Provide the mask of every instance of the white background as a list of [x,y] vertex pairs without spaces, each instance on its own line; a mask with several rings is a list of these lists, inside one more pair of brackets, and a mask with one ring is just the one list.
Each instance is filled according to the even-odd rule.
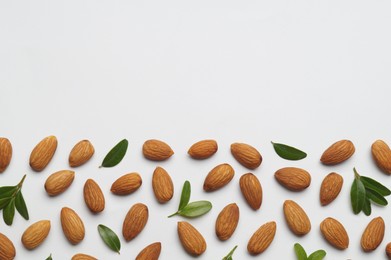
[[[73,254],[83,252],[104,259],[134,259],[141,249],[155,241],[162,241],[161,259],[192,259],[182,248],[177,237],[176,226],[181,217],[165,218],[178,207],[181,186],[186,179],[192,183],[192,200],[209,199],[215,207],[205,216],[190,221],[204,236],[208,245],[207,251],[198,259],[220,259],[238,244],[234,259],[253,259],[246,252],[247,241],[259,226],[271,220],[277,221],[277,234],[269,249],[256,259],[295,259],[293,244],[299,241],[309,253],[320,248],[327,250],[327,259],[385,259],[384,247],[391,240],[390,207],[383,208],[374,206],[371,217],[353,214],[348,200],[354,165],[361,174],[370,176],[390,186],[390,178],[378,170],[371,159],[370,146],[378,138],[391,144],[390,97],[391,70],[390,1],[173,1],[45,1],[0,1],[0,135],[11,139],[14,151],[12,162],[6,172],[0,175],[1,186],[15,184],[27,173],[23,191],[30,213],[30,222],[16,215],[12,227],[7,226],[0,219],[0,232],[10,237],[17,249],[17,259],[45,259],[51,252],[54,259],[70,259]],[[232,142],[246,142],[258,148],[264,159],[261,167],[254,171],[263,186],[264,200],[260,211],[252,211],[241,196],[238,183],[240,176],[248,171],[233,159],[228,148]],[[120,235],[122,246],[121,255],[112,252],[101,241],[96,228],[101,222],[121,235],[122,222],[128,209],[137,201],[149,205],[150,216],[147,226],[137,238],[127,244]],[[48,197],[43,187],[46,178],[53,172],[68,168],[68,155],[73,145],[83,139],[90,139],[97,150],[91,161],[77,169],[74,183],[64,194],[53,198]],[[312,231],[304,237],[297,237],[290,232],[283,218],[282,205],[285,199],[293,199],[306,210],[312,222]],[[312,174],[312,185],[299,194],[288,191],[275,182],[274,171],[285,166],[303,167]],[[239,204],[241,215],[238,228],[230,240],[221,243],[214,234],[214,222],[221,209],[231,201]],[[69,206],[77,211],[86,224],[86,238],[77,246],[70,245],[62,233],[59,216],[62,206]],[[28,161],[31,150],[43,137],[55,134],[59,142],[57,152],[48,167],[40,174],[29,169]],[[328,215],[337,219],[345,225],[350,237],[350,247],[344,251],[335,250],[321,237],[318,224]],[[353,140],[357,151],[349,161],[334,167],[322,166],[319,162],[320,155],[331,143],[344,138]],[[360,237],[368,221],[381,214],[387,224],[385,239],[375,252],[367,255],[360,250]],[[151,184],[152,171],[160,164],[172,175],[175,187],[175,197],[166,205],[158,204],[153,195]],[[34,251],[26,251],[19,240],[23,232],[30,224],[42,219],[51,219],[52,228],[47,241]],[[212,193],[203,192],[202,183],[209,170],[223,162],[229,162],[236,171],[233,181],[223,189]],[[104,192],[107,204],[104,213],[93,216],[83,203],[82,188],[87,178],[97,180]],[[340,196],[328,207],[321,207],[318,198],[321,181],[331,170],[340,173],[345,181]],[[164,163],[149,162],[142,157],[141,148],[144,141],[153,138],[164,140],[174,149],[175,155]],[[124,198],[110,194],[111,183],[121,175],[136,171],[142,175],[144,185],[135,193]],[[194,161],[186,155],[191,143],[207,138],[217,139],[219,146],[218,154],[205,161]],[[130,143],[126,157],[116,168],[97,169],[105,155],[122,138],[127,138]],[[308,153],[308,158],[297,162],[284,161],[274,153],[270,141],[286,143],[302,149]]]

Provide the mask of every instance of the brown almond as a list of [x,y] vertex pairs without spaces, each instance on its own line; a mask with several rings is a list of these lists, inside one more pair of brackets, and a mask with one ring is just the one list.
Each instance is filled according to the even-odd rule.
[[43,170],[49,163],[54,155],[55,152],[57,148],[57,138],[54,136],[48,136],[42,140],[35,146],[30,155],[30,159],[29,162],[30,166],[34,171],[39,172]]
[[286,168],[282,168],[275,172],[275,178],[281,185],[290,190],[295,191],[301,191],[305,189],[310,186],[311,180],[311,175],[305,170],[300,168],[292,167],[284,167]]
[[1,233],[0,234],[0,260],[11,260],[15,258],[16,252],[15,248],[12,242],[8,237]]
[[182,245],[186,252],[194,256],[198,256],[204,253],[207,247],[206,241],[199,231],[189,223],[184,221],[180,222],[178,222],[177,229],[179,238]]
[[249,169],[255,169],[259,167],[262,161],[262,157],[258,150],[251,146],[247,144],[241,143],[235,143],[231,144],[231,152],[234,157],[240,164]]
[[83,254],[78,253],[80,254],[78,254],[74,255],[71,260],[96,260],[98,259],[89,255]]
[[111,188],[111,192],[117,195],[127,195],[132,193],[139,189],[142,184],[142,180],[140,175],[137,173],[130,173],[124,175],[119,178],[112,184]]
[[161,203],[165,203],[171,200],[173,196],[174,192],[174,188],[172,180],[170,176],[167,172],[166,170],[161,167],[157,167],[154,171],[152,179],[152,185],[155,197]]
[[170,146],[164,142],[159,140],[153,139],[149,140],[147,140],[143,145],[143,153],[144,157],[150,160],[155,161],[163,161],[171,157],[174,153]]
[[250,173],[245,173],[247,174],[242,175],[239,181],[240,188],[243,195],[248,204],[252,209],[257,210],[261,207],[263,194],[262,193],[262,188],[260,183],[258,179],[254,174]]
[[48,220],[41,220],[29,226],[24,232],[21,239],[22,243],[26,249],[31,250],[37,247],[44,242],[44,241],[48,235],[51,227],[50,221]]
[[69,155],[69,159],[68,159],[70,167],[77,167],[82,165],[88,161],[93,155],[95,151],[93,146],[89,140],[83,140],[79,142],[78,142],[72,149]]
[[203,185],[203,189],[208,192],[210,191],[214,191],[223,187],[229,183],[233,178],[235,172],[231,165],[230,165],[226,163],[219,165],[215,167],[210,171],[206,177]]
[[343,162],[350,158],[354,153],[355,152],[355,148],[353,144],[350,140],[340,140],[331,145],[330,147],[325,150],[320,159],[321,162],[326,165],[335,165]]
[[381,217],[377,217],[377,218],[372,219],[364,231],[361,238],[361,246],[364,252],[369,252],[373,251],[380,245],[383,240],[385,231],[385,225],[384,221]]
[[391,259],[391,242],[389,242],[386,246],[385,251],[388,259]]
[[161,252],[161,244],[160,242],[156,242],[151,244],[146,247],[136,256],[136,260],[158,260],[159,257]]
[[44,186],[47,193],[51,196],[55,196],[60,194],[67,190],[68,188],[72,183],[74,179],[75,173],[74,171],[66,170],[61,170],[50,175],[47,179]]
[[85,235],[85,228],[83,222],[76,212],[73,210],[67,207],[63,207],[61,211],[61,224],[63,232],[66,237],[71,244],[75,245],[79,243],[84,239]]
[[148,220],[149,213],[148,212],[148,207],[145,205],[141,203],[137,203],[131,207],[126,216],[123,223],[122,233],[126,241],[129,241],[133,239],[138,235],[139,235],[144,228]]
[[372,156],[375,162],[380,169],[385,173],[391,175],[391,150],[389,146],[383,141],[382,140],[378,140],[373,143],[371,148]]
[[311,228],[311,224],[309,219],[307,215],[303,209],[295,202],[291,200],[286,200],[283,205],[284,215],[289,228],[295,234],[299,236],[301,236],[305,235],[310,232]]
[[12,146],[10,141],[6,138],[0,138],[0,173],[3,173],[6,169],[10,163],[12,156]]
[[98,213],[103,211],[105,207],[105,198],[101,189],[97,183],[93,180],[92,179],[88,179],[85,183],[83,190],[84,200],[87,206],[90,210],[90,211],[94,213]]
[[276,222],[272,221],[273,222],[268,222],[264,224],[256,230],[248,242],[247,247],[248,252],[252,255],[257,255],[262,253],[269,247],[273,240],[275,236],[276,230],[276,226],[277,228]]
[[239,221],[239,208],[236,203],[231,203],[224,207],[222,211],[219,214],[216,220],[215,227],[215,231],[218,238],[223,241],[228,240],[232,235],[236,229]]
[[328,217],[321,222],[320,227],[321,232],[324,238],[333,246],[338,249],[343,250],[349,247],[349,237],[344,227],[340,222],[333,218],[329,217]]
[[332,172],[326,176],[322,182],[320,190],[320,201],[322,206],[325,206],[331,203],[339,194],[342,188],[343,184],[343,177],[340,175],[334,172]]
[[218,148],[217,142],[214,140],[203,140],[195,143],[189,148],[188,153],[193,159],[199,159],[197,160],[205,159],[209,158],[217,152]]

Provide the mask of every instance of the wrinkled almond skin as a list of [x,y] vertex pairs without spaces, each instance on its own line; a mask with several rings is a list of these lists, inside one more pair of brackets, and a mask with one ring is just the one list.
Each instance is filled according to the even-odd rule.
[[119,178],[112,184],[111,188],[111,192],[117,195],[127,195],[132,193],[139,189],[142,184],[142,180],[140,175],[137,173],[130,173],[124,175]]
[[342,224],[334,218],[328,217],[321,222],[320,227],[321,232],[324,238],[333,246],[338,249],[343,250],[349,247],[349,237],[346,231],[346,230]]
[[300,168],[292,167],[284,167],[286,168],[282,168],[275,172],[275,179],[283,186],[288,189],[292,191],[301,191],[305,189],[310,186],[311,182],[311,175],[305,170]]
[[373,143],[371,148],[372,156],[375,162],[380,169],[385,173],[389,175],[391,175],[391,151],[389,147],[385,142],[381,140],[378,140]]
[[73,210],[67,207],[63,207],[61,211],[61,224],[63,232],[66,237],[71,244],[75,245],[79,243],[84,239],[85,235],[85,228],[83,222],[76,212]]
[[149,215],[148,208],[147,206],[141,203],[137,203],[131,207],[126,216],[123,223],[122,233],[126,241],[130,241],[136,237],[138,235],[139,235],[144,228],[148,220]]
[[189,148],[188,153],[193,159],[199,159],[197,160],[206,159],[210,157],[216,153],[218,149],[218,145],[216,141],[214,140],[203,140],[195,143]]
[[49,220],[41,220],[29,226],[24,232],[21,239],[22,243],[26,249],[31,250],[37,247],[44,242],[50,231],[51,225]]
[[353,143],[349,140],[341,140],[336,142],[326,149],[319,160],[325,165],[335,165],[343,162],[350,158],[354,153],[355,152],[355,148]]
[[90,211],[94,213],[98,213],[103,211],[105,207],[105,198],[103,193],[99,186],[94,180],[90,179],[88,179],[85,183],[83,190],[84,200],[87,206],[90,210]]
[[361,238],[361,246],[364,252],[369,252],[373,251],[380,245],[383,240],[385,231],[385,225],[384,221],[381,217],[377,217],[377,218],[372,219],[364,231]]
[[258,168],[260,165],[262,161],[262,157],[258,150],[251,146],[247,144],[241,143],[234,143],[232,144],[231,145],[231,152],[235,159],[242,165],[247,168],[252,170]]
[[254,174],[250,173],[245,173],[247,174],[242,175],[239,181],[240,188],[243,195],[248,204],[253,210],[257,210],[261,207],[263,195],[261,185],[258,179]]
[[16,252],[15,248],[12,242],[8,237],[1,233],[0,234],[0,260],[11,260],[15,258]]
[[336,198],[339,194],[342,188],[343,184],[343,177],[340,175],[334,172],[332,172],[326,176],[322,182],[320,190],[320,201],[322,206],[325,206],[329,204],[336,199]]
[[54,136],[48,136],[39,142],[32,151],[31,153],[29,162],[30,166],[34,171],[39,172],[43,170],[49,163],[54,155],[55,152],[57,148],[57,138]]
[[79,142],[78,142],[72,149],[69,155],[69,159],[68,159],[70,167],[77,167],[82,165],[88,161],[93,155],[95,151],[94,147],[93,146],[89,140],[83,140]]
[[210,171],[206,177],[203,185],[203,189],[208,192],[213,191],[214,191],[223,187],[229,183],[233,178],[235,172],[231,165],[230,165],[226,163],[219,165],[215,167]]
[[391,259],[391,242],[387,244],[385,250],[386,254],[388,259]]
[[311,228],[311,223],[307,215],[303,209],[295,202],[291,200],[286,200],[283,205],[284,215],[289,228],[295,234],[299,236],[301,236],[305,235],[310,232]]
[[74,171],[66,170],[61,170],[50,175],[47,179],[44,186],[47,193],[51,196],[55,196],[60,194],[67,190],[68,188],[72,183],[74,179],[75,173]]
[[252,255],[257,255],[262,253],[269,247],[273,240],[275,236],[276,230],[276,222],[272,221],[264,224],[254,233],[248,242],[247,247],[248,252]]
[[152,185],[155,197],[161,203],[165,203],[171,200],[173,196],[174,192],[174,186],[171,178],[167,171],[161,167],[157,167],[154,171],[152,179]]
[[71,260],[96,260],[98,259],[89,255],[83,254],[77,254],[73,256]]
[[184,221],[180,222],[178,222],[177,229],[179,238],[182,245],[186,252],[194,256],[198,256],[204,253],[207,247],[206,241],[199,231],[189,223]]
[[171,157],[174,153],[170,146],[164,142],[159,140],[151,139],[152,140],[147,140],[143,145],[143,149],[142,147],[144,157],[147,159],[154,161],[162,161],[166,160]]
[[232,235],[236,229],[239,221],[239,214],[240,216],[239,208],[236,203],[231,203],[224,207],[222,211],[219,214],[216,220],[215,227],[215,231],[218,238],[223,241],[228,240]]
[[13,153],[11,142],[6,138],[0,138],[0,173],[3,173],[9,165],[12,158],[12,151]]
[[136,260],[158,260],[161,252],[161,244],[160,242],[156,242],[151,244],[146,247],[136,256]]

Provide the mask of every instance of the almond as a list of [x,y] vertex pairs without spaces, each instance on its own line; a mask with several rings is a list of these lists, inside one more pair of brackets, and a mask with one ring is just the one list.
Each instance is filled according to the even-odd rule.
[[156,242],[151,244],[146,247],[136,256],[136,260],[158,260],[159,257],[161,252],[161,244],[160,242]]
[[262,157],[260,153],[253,147],[247,144],[241,143],[235,143],[231,144],[231,152],[234,157],[240,164],[249,169],[255,169],[259,167],[262,161]]
[[0,234],[0,260],[11,260],[15,258],[16,253],[15,248],[12,242],[8,237],[1,233]]
[[215,167],[210,171],[206,177],[203,185],[203,189],[206,191],[214,191],[223,187],[226,185],[233,179],[234,175],[234,170],[231,165],[230,165],[226,163],[219,165]]
[[50,221],[48,220],[41,220],[29,226],[24,232],[21,239],[22,243],[23,244],[25,248],[31,250],[37,247],[41,244],[42,244],[48,235],[51,227]]
[[332,172],[326,176],[322,182],[320,190],[320,201],[322,206],[325,206],[331,203],[339,194],[342,188],[343,184],[343,177],[340,175],[334,172]]
[[142,184],[142,180],[140,175],[137,173],[129,173],[124,175],[119,178],[112,184],[111,188],[111,192],[117,195],[127,195],[132,193],[139,189]]
[[260,183],[258,179],[254,174],[250,173],[245,173],[247,174],[242,175],[239,182],[241,191],[248,204],[252,209],[256,210],[260,208],[262,203],[262,188]]
[[222,211],[219,214],[216,220],[215,227],[215,231],[218,238],[223,241],[228,240],[232,235],[236,229],[237,226],[239,221],[239,208],[236,203],[231,203],[224,207]]
[[97,183],[93,180],[92,179],[88,179],[85,183],[83,191],[84,199],[85,202],[90,211],[94,213],[98,213],[103,211],[105,207],[105,198],[102,191]]
[[7,138],[0,138],[0,173],[3,173],[6,169],[10,163],[12,156],[12,146],[10,142]]
[[167,159],[171,157],[174,153],[170,146],[164,142],[159,140],[151,139],[152,140],[147,140],[143,145],[143,153],[144,157],[150,160],[155,161],[162,161]]
[[93,155],[95,151],[93,146],[89,140],[83,140],[79,142],[72,148],[72,149],[69,155],[69,159],[68,159],[70,167],[76,167],[80,166],[88,161]]
[[275,172],[275,177],[278,182],[283,186],[288,189],[294,191],[300,191],[305,189],[310,186],[311,180],[311,175],[305,170],[300,168],[292,167],[284,167],[286,168],[282,168]]
[[372,145],[371,149],[373,158],[378,167],[385,173],[391,175],[391,151],[389,147],[385,142],[381,140],[376,140]]
[[335,219],[334,218],[328,217],[321,222],[320,227],[321,232],[326,240],[330,243],[330,244],[338,249],[344,250],[344,249],[348,248],[349,244],[349,238],[347,233],[344,227],[340,222]]
[[203,140],[194,144],[189,148],[188,153],[193,159],[206,159],[210,157],[216,153],[218,149],[217,141],[213,140]]
[[387,244],[386,247],[385,252],[386,250],[386,254],[389,260],[390,259],[391,259],[391,242]]
[[174,188],[172,180],[170,176],[167,172],[166,170],[161,167],[157,167],[154,171],[152,179],[152,185],[155,196],[157,200],[161,203],[165,203],[171,200],[173,196],[174,192]]
[[137,203],[131,207],[126,216],[123,223],[122,233],[126,241],[129,241],[133,239],[138,235],[139,235],[144,228],[148,220],[149,213],[148,212],[148,207],[145,205],[141,203]]
[[385,225],[384,221],[381,217],[377,217],[377,218],[372,219],[368,225],[367,226],[361,238],[361,246],[364,252],[370,252],[375,250],[381,243],[384,237],[385,229]]
[[275,236],[276,230],[276,222],[272,221],[264,224],[260,227],[258,229],[252,236],[248,242],[247,247],[248,252],[252,255],[257,255],[263,252],[269,247],[273,240]]
[[83,223],[81,219],[74,210],[71,209],[67,207],[63,207],[61,211],[61,224],[63,232],[66,237],[71,244],[75,245],[77,244],[83,240],[85,235],[85,228]]
[[182,245],[185,250],[190,254],[194,256],[198,256],[204,253],[207,247],[206,241],[199,231],[189,223],[184,221],[180,222],[178,222],[177,229],[179,238]]
[[71,260],[96,260],[98,259],[89,255],[83,254],[78,253],[80,254],[78,254],[74,255]]
[[321,162],[326,165],[335,165],[347,160],[348,159],[354,154],[355,150],[355,148],[353,144],[350,140],[340,140],[331,145],[330,147],[325,150],[320,159]]
[[48,136],[39,142],[32,151],[30,157],[29,163],[31,168],[35,171],[39,172],[43,170],[48,165],[52,158],[57,148],[57,138],[54,136]]
[[75,173],[74,171],[66,170],[61,170],[50,175],[47,179],[44,186],[47,193],[51,196],[55,196],[60,194],[64,192],[72,183],[74,179]]
[[289,228],[295,234],[299,236],[301,236],[305,235],[310,232],[311,228],[311,224],[309,219],[307,215],[303,209],[295,202],[291,200],[286,200],[283,205],[284,215]]

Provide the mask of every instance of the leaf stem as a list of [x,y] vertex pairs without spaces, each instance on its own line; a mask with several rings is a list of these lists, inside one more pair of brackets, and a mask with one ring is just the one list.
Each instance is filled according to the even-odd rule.
[[225,259],[229,259],[231,257],[232,259],[232,254],[233,256],[234,252],[238,246],[236,244],[235,247],[222,259],[224,260]]
[[356,179],[360,179],[360,176],[357,171],[355,167],[353,169],[355,176]]
[[21,180],[17,185],[18,188],[20,189],[23,185],[23,183],[26,177],[26,173]]
[[179,214],[179,211],[176,212],[168,216],[168,218],[172,217]]

